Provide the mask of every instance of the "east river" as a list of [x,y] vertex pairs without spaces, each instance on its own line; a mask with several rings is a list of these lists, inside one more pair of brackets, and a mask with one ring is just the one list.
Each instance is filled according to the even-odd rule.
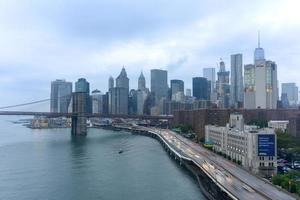
[[[18,124],[14,124],[10,121],[15,121],[16,117],[0,116],[0,199],[11,200],[83,200],[97,199],[110,200],[200,200],[205,198],[201,193],[197,183],[189,173],[170,158],[159,143],[154,139],[143,136],[132,135],[124,131],[117,132],[99,129],[89,129],[87,138],[71,138],[70,129],[30,129]],[[120,148],[124,152],[119,154]]]

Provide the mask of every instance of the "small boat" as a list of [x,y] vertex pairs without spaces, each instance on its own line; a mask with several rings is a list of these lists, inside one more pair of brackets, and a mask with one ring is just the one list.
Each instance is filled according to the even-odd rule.
[[118,153],[120,154],[124,152],[123,151],[121,148]]

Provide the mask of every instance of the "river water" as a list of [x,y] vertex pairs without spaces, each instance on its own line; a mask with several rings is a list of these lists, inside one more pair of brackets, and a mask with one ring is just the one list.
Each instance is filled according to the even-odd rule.
[[[29,129],[19,124],[10,123],[17,118],[0,116],[0,199],[11,200],[41,200],[71,199],[76,200],[100,199],[107,200],[160,200],[194,200],[205,199],[192,176],[170,158],[158,142],[154,139],[143,136],[132,135],[124,131],[117,132],[99,129],[89,129],[87,138],[71,138],[69,129],[47,129],[35,130]],[[125,152],[121,154],[118,153],[121,148]]]

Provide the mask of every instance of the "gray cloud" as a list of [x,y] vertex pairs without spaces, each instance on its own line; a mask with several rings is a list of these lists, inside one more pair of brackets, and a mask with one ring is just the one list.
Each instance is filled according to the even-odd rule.
[[50,96],[50,81],[59,78],[64,78],[70,81],[75,81],[80,77],[86,77],[91,83],[93,89],[97,88],[103,91],[107,91],[107,78],[111,75],[116,77],[124,64],[130,79],[131,88],[136,88],[139,73],[143,69],[149,87],[150,68],[164,68],[169,70],[169,78],[184,79],[186,87],[190,88],[192,76],[202,76],[202,67],[215,67],[220,57],[225,60],[227,69],[229,69],[230,54],[243,52],[245,63],[251,63],[253,58],[253,51],[257,43],[256,38],[257,30],[261,30],[262,36],[262,45],[265,49],[267,58],[274,60],[278,63],[279,80],[283,83],[287,81],[300,83],[297,76],[299,69],[299,53],[300,15],[297,9],[299,5],[298,0],[279,0],[275,2],[270,0],[241,1],[235,0],[224,1],[214,0],[176,0],[171,2],[167,0],[146,0],[142,1],[134,0],[91,0],[87,1],[81,0],[53,0],[49,1],[31,0],[26,1],[10,0],[0,0],[0,93],[4,94],[0,100],[0,105],[6,105]]

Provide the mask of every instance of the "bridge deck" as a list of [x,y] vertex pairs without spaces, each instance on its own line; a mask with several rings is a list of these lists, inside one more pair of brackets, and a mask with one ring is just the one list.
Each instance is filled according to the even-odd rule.
[[77,116],[80,114],[81,116],[85,116],[90,118],[94,117],[109,118],[122,118],[141,119],[160,119],[169,120],[173,118],[173,116],[162,116],[142,115],[123,115],[107,114],[93,113],[65,113],[45,112],[36,112],[18,111],[0,111],[0,115],[7,115],[26,116],[36,116],[55,117],[68,117]]

